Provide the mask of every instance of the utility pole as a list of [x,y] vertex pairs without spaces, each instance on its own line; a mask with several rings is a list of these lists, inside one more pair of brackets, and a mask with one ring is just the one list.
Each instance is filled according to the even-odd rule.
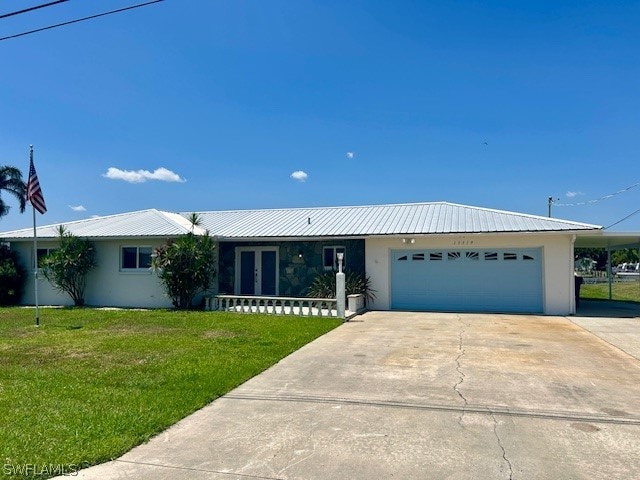
[[549,196],[548,199],[548,217],[551,218],[551,209],[553,204],[555,200],[554,201],[553,197]]

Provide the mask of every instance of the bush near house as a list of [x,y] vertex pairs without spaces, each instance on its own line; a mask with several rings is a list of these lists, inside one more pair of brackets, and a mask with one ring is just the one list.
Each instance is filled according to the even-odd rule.
[[180,309],[193,309],[193,302],[197,295],[206,293],[211,287],[214,278],[216,274],[215,263],[215,242],[208,232],[204,235],[196,235],[192,232],[178,238],[155,250],[152,259],[152,268],[157,271],[160,279],[175,308]]
[[10,250],[7,245],[0,245],[0,305],[16,305],[20,302],[24,289],[26,278],[26,271],[20,262],[17,253]]
[[69,295],[77,306],[84,306],[85,302],[84,296],[88,273],[96,266],[95,251],[92,244],[89,240],[80,238],[67,231],[64,226],[60,226],[58,230],[60,243],[59,247],[42,260],[39,266],[46,279],[58,290]]
[[[375,291],[371,289],[370,280],[364,273],[358,273],[351,271],[345,273],[345,295],[360,294],[364,295],[366,301],[371,301],[375,299]],[[317,298],[335,298],[336,294],[336,271],[328,271],[322,273],[315,277],[311,285],[308,290],[308,295]]]

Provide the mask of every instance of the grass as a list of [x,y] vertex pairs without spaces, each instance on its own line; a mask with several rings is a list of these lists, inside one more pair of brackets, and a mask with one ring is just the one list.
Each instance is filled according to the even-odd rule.
[[[194,312],[75,309],[41,309],[41,327],[34,327],[34,310],[23,308],[0,308],[0,453],[4,466],[1,474],[32,478],[45,478],[57,472],[47,471],[63,465],[71,473],[75,468],[104,462],[117,457],[264,370],[295,350],[337,326],[340,320],[235,314],[218,312]],[[18,469],[30,466],[32,471],[17,474]]]
[[[640,283],[637,281],[627,281],[623,282],[616,282],[612,283],[612,300],[640,302]],[[580,289],[580,298],[589,299],[609,299],[609,288],[608,283],[600,283],[596,284],[583,284]]]

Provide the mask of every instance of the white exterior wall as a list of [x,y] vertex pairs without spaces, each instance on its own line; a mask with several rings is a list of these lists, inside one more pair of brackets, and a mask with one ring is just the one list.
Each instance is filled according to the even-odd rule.
[[[550,315],[565,315],[575,313],[573,262],[573,234],[497,234],[418,236],[379,238],[366,238],[365,243],[365,267],[377,298],[368,306],[373,310],[389,310],[390,306],[391,275],[390,256],[391,250],[411,249],[457,249],[466,250],[470,249],[533,248],[543,248],[543,303],[544,313]],[[413,238],[416,242],[410,245],[402,242],[402,238]]]
[[[127,240],[93,241],[96,252],[97,267],[88,275],[84,302],[89,306],[104,306],[150,308],[167,308],[172,307],[171,301],[166,295],[163,287],[156,273],[150,271],[132,272],[120,271],[120,247],[125,246],[150,246],[154,248],[165,244],[165,240],[136,238]],[[22,304],[31,305],[35,304],[33,269],[33,243],[25,242],[12,242],[11,249],[19,252],[20,258],[28,273]],[[39,274],[38,293],[38,301],[40,305],[60,305],[69,306],[74,304],[69,296],[54,289],[41,273]],[[38,241],[38,248],[56,248],[58,243],[54,241]]]

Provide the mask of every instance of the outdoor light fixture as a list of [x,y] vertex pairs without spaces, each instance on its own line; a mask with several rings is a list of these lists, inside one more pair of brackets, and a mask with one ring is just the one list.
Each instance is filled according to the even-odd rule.
[[413,238],[403,238],[402,241],[402,243],[407,244],[415,244],[415,239]]
[[302,259],[303,257],[303,252],[301,249],[298,253],[298,258]]
[[342,273],[342,266],[344,257],[344,253],[341,252],[336,254],[337,255],[338,263],[338,272],[341,273]]

